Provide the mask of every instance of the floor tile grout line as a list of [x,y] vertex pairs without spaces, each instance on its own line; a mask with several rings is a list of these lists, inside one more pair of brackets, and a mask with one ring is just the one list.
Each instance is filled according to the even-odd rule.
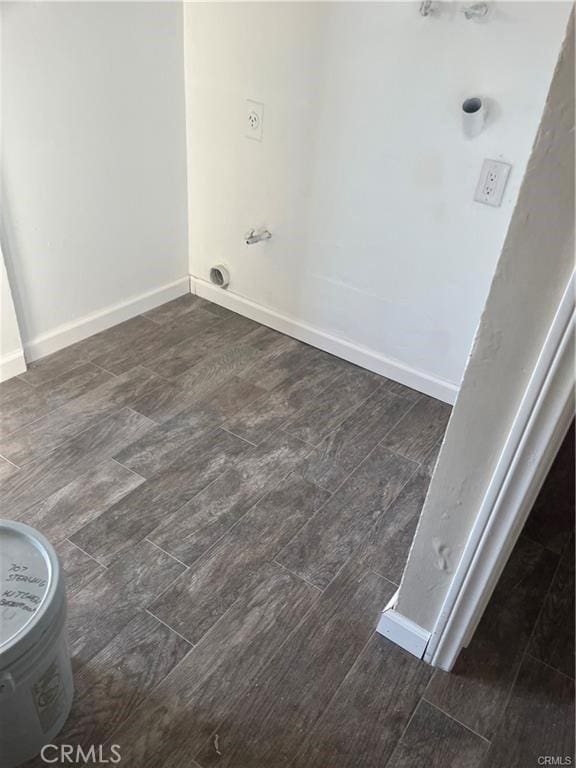
[[[90,468],[78,473],[70,480],[62,485],[57,487],[45,496],[32,500],[24,509],[20,511],[19,515],[20,519],[30,508],[66,487],[77,479],[90,471]],[[68,443],[73,440],[82,433],[77,433],[67,440],[42,456],[24,465],[20,469],[24,474],[33,463],[43,461],[58,450],[63,448]],[[98,457],[96,461],[98,465],[112,457],[105,453]],[[21,489],[23,490],[10,501],[16,502],[26,493],[26,489]],[[117,415],[118,412],[114,412],[103,419],[104,421]],[[97,422],[93,427],[101,424],[101,422]],[[0,498],[1,501],[5,501],[5,499]],[[2,496],[0,490],[0,497]]]
[[[74,397],[69,400],[56,408],[50,409],[36,419],[34,419],[18,428],[8,433],[3,437],[7,438],[10,437],[20,431],[30,427],[35,423],[41,420],[63,408],[64,408],[74,401],[84,396],[90,396],[100,388],[98,386],[93,389],[83,393],[76,398]],[[89,358],[82,358],[78,364],[69,370],[73,370],[76,368],[86,364],[90,364],[104,371],[117,378],[120,376],[115,374],[96,363]],[[143,366],[138,364],[129,369],[130,370],[140,367],[163,381],[168,381],[156,373],[147,369]],[[76,436],[77,434],[81,434],[84,430],[81,431],[64,440],[49,451],[48,450],[48,454],[55,450],[56,450],[69,440]],[[24,385],[32,388],[32,390],[36,390],[38,386],[35,386],[26,381],[19,378],[19,379]],[[48,383],[54,379],[59,377],[55,376],[47,382],[42,383]],[[123,375],[130,371],[126,371],[119,375]],[[122,406],[117,410],[121,410],[122,407],[130,407],[128,406]],[[145,414],[138,414],[147,418]],[[103,386],[108,382],[104,382],[101,386]],[[135,410],[131,409],[135,413],[139,413]],[[148,419],[155,423],[153,419]],[[43,457],[36,457],[39,458],[45,458]],[[58,375],[64,375],[63,373]],[[159,382],[159,386],[162,384]],[[10,459],[5,459],[8,461]],[[68,373],[69,371],[64,372]],[[30,462],[26,462],[29,464]],[[149,320],[148,318],[145,319]]]
[[[387,582],[393,587],[397,587],[396,583],[381,574],[378,573],[370,569],[366,569],[366,574],[370,574],[374,575]],[[383,608],[384,609],[385,605]]]
[[[278,557],[283,551],[289,547],[292,542],[305,526],[309,525],[310,523],[336,495],[347,481],[369,458],[380,445],[376,445],[358,465],[355,469],[350,472],[342,482],[326,500],[321,506],[303,525],[299,530],[285,545],[280,552],[276,553],[275,557]],[[418,471],[419,467],[415,462],[404,457],[399,457],[415,465],[413,470],[396,494],[385,508],[381,512],[377,519],[369,529],[367,536],[371,533],[382,516],[388,511],[390,507],[399,496],[410,481]],[[355,555],[362,545],[360,544],[354,551],[345,561],[334,576],[326,586],[326,588],[332,583]]]
[[[147,323],[149,323],[149,327],[140,330],[138,334],[131,338],[120,340],[106,348],[94,354],[93,361],[98,361],[105,357],[105,363],[112,357],[113,362],[118,361],[120,354],[123,359],[121,363],[123,367],[126,363],[126,357],[128,363],[132,363],[125,369],[121,370],[118,375],[122,375],[136,367],[144,367],[138,362],[133,362],[130,356],[132,352],[132,347],[136,341],[141,341],[148,332],[152,333],[152,337],[148,339],[149,345],[159,344],[166,340],[164,339],[166,328],[158,324],[141,314],[136,316]],[[106,370],[111,370],[105,366],[102,366]],[[171,347],[168,343],[167,348]]]
[[[195,494],[185,501],[164,520],[154,527],[145,537],[151,543],[155,543],[149,538],[158,530],[169,524],[170,521],[175,519],[176,516],[180,510],[195,499],[195,498],[208,489],[220,479],[228,470],[226,468],[205,486],[198,490]],[[163,594],[164,590],[160,593]]]
[[[558,555],[558,559],[545,594],[542,601],[524,649],[519,667],[521,666],[534,638],[538,624],[543,613],[557,576],[560,570],[562,562],[562,558]],[[547,551],[545,547],[539,544],[543,551]]]
[[370,456],[377,446],[375,446],[354,469],[349,472],[342,481],[331,493],[331,494],[315,513],[307,520],[299,530],[285,545],[280,551],[276,553],[275,557],[279,556],[292,542],[304,527],[310,523],[324,508],[332,498],[336,497],[336,495],[350,478]]
[[[427,699],[425,693],[421,697],[421,701],[425,702],[429,705],[433,707],[443,714],[451,720],[457,723],[464,728],[487,743],[489,744],[493,743],[491,739],[481,734],[466,724],[457,719],[454,715],[450,714],[436,704]],[[432,667],[433,671],[436,669]]]
[[550,664],[537,657],[533,654],[526,650],[525,656],[547,668],[572,682],[575,682],[575,678]]
[[[215,550],[225,538],[229,536],[234,530],[251,511],[256,506],[267,496],[275,491],[279,485],[287,479],[291,474],[296,473],[295,469],[290,469],[287,473],[280,478],[274,485],[259,496],[248,508],[241,517],[237,520],[200,555],[194,561],[191,565],[187,566],[188,568],[195,569],[198,564],[207,559],[213,554]],[[207,488],[221,478],[226,471],[226,470],[205,487]],[[158,597],[160,597],[167,590],[163,590]],[[202,493],[203,489],[197,493]],[[155,543],[151,541],[146,537],[151,543]],[[280,563],[276,563],[277,565],[281,565]],[[179,507],[180,510],[183,507]],[[177,510],[176,512],[173,514],[177,514]],[[148,534],[149,537],[152,534]],[[302,579],[300,580],[304,581],[306,580]]]
[[93,365],[97,368],[107,373],[115,378],[119,378],[119,374],[113,373],[115,372],[110,371],[102,366],[91,361],[90,361],[92,365]]
[[[63,383],[65,386],[67,378],[77,374],[78,370],[83,367],[89,367],[105,373],[109,376],[116,378],[115,375],[99,366],[89,360],[82,360],[78,365],[73,368],[46,382],[42,382],[34,387],[36,393],[45,397],[57,387],[56,394],[58,391],[58,379],[66,379]],[[90,394],[108,383],[109,379],[93,386],[89,386],[94,382],[89,381],[86,389],[76,394],[70,395],[62,404],[55,407],[49,407],[48,411],[39,418],[43,418],[64,406]],[[27,424],[19,429],[29,425]],[[32,420],[37,421],[38,419]]]
[[[196,646],[183,636],[171,627],[163,622],[145,606],[142,610],[147,613],[154,619],[163,624],[172,632],[178,635],[187,643],[191,646],[188,652],[160,679],[154,684],[148,692],[150,698],[154,692],[163,685],[168,678],[173,675],[178,668],[185,662],[194,650]],[[134,717],[141,711],[148,701],[148,698],[144,698],[141,702],[136,705],[133,710],[128,713],[116,723],[111,734],[105,738],[104,744],[107,745],[111,742],[117,732],[125,725],[127,721]]]
[[[413,411],[420,400],[415,400],[407,409],[394,423],[381,438],[376,447],[381,446],[384,441],[409,415]],[[391,449],[387,446],[382,446],[391,452],[403,458],[408,458],[397,452]]]
[[[158,320],[149,316],[155,311],[166,304],[161,304],[156,307],[141,314],[140,316],[158,325],[167,326],[177,321],[188,319],[189,315],[194,314],[199,310],[212,313],[207,309],[203,307],[196,302],[191,302],[189,306],[182,312],[174,317],[163,320]],[[171,301],[177,301],[183,297],[178,297],[165,303],[171,303]],[[190,296],[194,294],[186,293],[181,296]]]
[[[228,352],[236,343],[242,343],[242,337],[235,341],[230,341],[223,345],[222,349],[212,351],[199,349],[198,352],[207,352],[203,356],[171,378],[168,378],[157,373],[151,369],[144,365],[140,365],[166,381],[173,384],[178,385],[178,378],[188,373],[197,366],[226,352],[228,347]],[[175,344],[169,345],[163,351],[160,358],[168,351],[192,342],[196,340],[196,336],[193,335]],[[212,329],[216,328],[226,319],[215,316],[215,322],[207,326]]]
[[[391,500],[387,506],[383,509],[377,519],[368,530],[364,539],[354,550],[331,580],[326,586],[326,589],[335,580],[348,564],[350,562],[355,558],[366,540],[370,535],[378,523],[381,517],[386,514],[386,513],[418,471],[417,466],[403,484],[396,495]],[[379,576],[394,585],[392,581],[377,573]],[[376,450],[377,446],[372,450]]]
[[2,459],[6,462],[14,467],[19,470],[21,469],[21,466],[20,466],[16,464],[5,456],[1,454],[0,455],[0,459]]
[[[446,431],[446,428],[441,436],[434,444],[421,460],[418,462],[424,471],[431,476],[434,472],[435,466],[437,462]],[[424,464],[440,443],[440,447],[438,449],[434,463],[430,471],[428,471],[424,468]]]
[[368,568],[366,573],[371,573],[383,579],[393,585],[398,591],[400,584],[385,576],[381,573],[380,573],[373,568]]
[[[147,607],[145,607],[144,611],[153,618],[168,629],[170,631],[179,637],[183,640],[190,646],[190,651],[196,646],[191,641],[160,618],[155,614]],[[189,654],[187,652],[181,661]],[[166,676],[162,679],[164,680]]]
[[[159,308],[160,307],[155,307],[155,308],[146,312],[141,314],[140,317],[141,317],[157,325],[165,325],[166,321],[162,321],[156,320],[153,318],[149,316],[155,309]],[[158,305],[161,306],[163,305]]]
[[[307,610],[303,614],[302,616],[285,636],[276,649],[268,661],[255,677],[246,692],[247,694],[253,686],[262,678],[266,671],[277,657],[282,653],[284,646],[286,646],[290,640],[298,631],[318,604],[326,590],[320,592]],[[201,752],[205,744],[212,740],[215,733],[216,734],[228,717],[226,715],[213,730],[210,735],[203,743],[198,752],[193,755],[194,759],[197,759],[197,755]],[[358,657],[363,651],[374,634],[376,630],[373,630],[359,653],[355,658],[345,676],[349,674],[351,668],[356,662]],[[220,619],[207,631],[211,631],[221,620],[225,614],[224,613]],[[322,716],[320,715],[310,732],[311,732]],[[286,569],[290,573],[295,576],[297,575]],[[225,613],[231,610],[231,606]],[[341,688],[339,684],[337,691]],[[324,707],[323,714],[326,711]],[[279,562],[275,564],[281,565]],[[202,639],[206,636],[205,634]]]
[[[257,372],[260,366],[274,363],[285,352],[282,350],[272,354],[270,350],[260,350],[256,347],[252,347],[263,354],[263,359],[257,360],[249,365],[238,375],[243,380],[256,386],[260,386],[257,380],[252,382],[250,375]],[[263,393],[272,391],[277,386],[283,382],[278,382],[274,386],[269,389],[265,387],[262,387]],[[299,347],[294,347],[294,351]],[[283,338],[292,338],[286,336]]]
[[[33,425],[50,416],[68,407],[73,403],[85,397],[90,398],[96,394],[100,388],[108,385],[111,381],[107,381],[92,389],[79,395],[78,397],[73,397],[58,407],[50,409],[39,417],[2,436],[2,442],[7,439],[26,429],[30,429]],[[47,453],[48,454],[55,450],[60,446],[67,442],[91,427],[90,426],[74,433],[70,436],[65,438],[62,442],[57,444],[54,448],[50,449]],[[101,418],[108,418],[116,413],[124,407],[130,407],[128,406],[114,406],[114,410],[106,416]],[[119,375],[111,374],[117,379],[138,367],[144,367],[142,366],[135,366],[127,371],[126,371]],[[148,418],[143,413],[138,415]],[[134,409],[130,409],[135,413],[137,413]],[[147,369],[146,373],[150,373]],[[43,454],[40,458],[44,458]],[[112,372],[106,371],[108,373]],[[28,464],[32,462],[27,462]]]
[[[153,376],[158,379],[158,386],[152,390],[152,394],[161,387],[168,385],[176,390],[178,396],[189,397],[190,401],[173,413],[167,418],[158,419],[158,417],[153,419],[157,424],[162,425],[179,416],[184,411],[196,405],[206,404],[210,396],[206,398],[201,398],[196,401],[192,398],[192,392],[182,382],[178,381],[179,375],[169,378],[158,373],[151,368],[145,365],[140,365],[141,368]],[[201,365],[204,360],[203,358],[195,365]],[[229,379],[222,383],[223,386]]]
[[[248,508],[243,515],[209,546],[191,565],[186,565],[183,561],[177,560],[188,569],[195,569],[198,564],[208,559],[214,552],[223,540],[233,533],[234,529],[241,524],[242,520],[249,514],[252,509],[271,493],[292,474],[297,472],[293,467],[278,479],[276,483],[258,497]],[[302,581],[312,587],[322,592],[322,590],[291,571],[280,564],[273,559],[269,561],[283,568]],[[225,472],[223,472],[204,488],[199,491],[194,497],[185,503],[174,512],[175,517],[179,510],[207,488],[221,478]],[[172,585],[168,585],[155,599],[159,599]],[[154,531],[152,531],[145,538],[149,543],[154,544],[150,537]],[[154,545],[174,559],[176,558],[158,545]],[[156,530],[168,521],[164,521],[153,530]],[[211,627],[205,632],[210,631]]]
[[[35,462],[43,461],[50,457],[51,455],[64,448],[72,441],[78,438],[80,435],[110,419],[116,417],[122,410],[127,410],[143,419],[149,421],[152,425],[157,426],[153,420],[146,416],[136,411],[128,405],[116,406],[115,409],[106,415],[99,418],[91,425],[68,437],[62,442],[43,455],[36,458],[24,465],[19,469],[24,472]],[[112,459],[112,456],[105,453],[98,459],[98,463],[101,463],[108,459]],[[22,510],[22,513],[26,512],[29,508],[42,499],[37,499],[29,504],[29,506]],[[26,492],[23,488],[21,493],[15,498],[17,499]],[[65,483],[63,487],[57,488],[55,492],[69,484],[70,483]],[[142,478],[145,480],[152,479],[150,478]],[[79,476],[85,473],[81,472]],[[180,506],[184,506],[186,502]],[[115,462],[119,464],[121,462]]]
[[[182,438],[182,442],[178,445],[171,448],[167,455],[176,456],[170,460],[165,462],[151,474],[147,477],[142,474],[134,470],[130,470],[148,481],[150,481],[165,470],[169,466],[178,461],[181,455],[200,441],[211,436],[218,430],[220,424],[201,427],[190,427],[191,432]],[[170,439],[170,431],[164,429],[168,421],[159,423],[146,416],[140,412],[130,408],[135,413],[152,422],[153,426],[150,430],[150,434],[160,427],[163,431],[163,438]],[[147,432],[127,447],[131,449],[140,441],[145,442],[152,436]],[[127,465],[125,465],[117,459],[114,459],[123,467],[130,469]],[[140,455],[140,450],[136,456]],[[115,455],[120,455],[120,451]]]
[[141,368],[153,377],[158,378],[158,386],[168,383],[174,386],[179,386],[174,380],[161,375],[144,364],[140,364],[133,367],[139,367]]
[[[66,402],[54,408],[48,410],[40,416],[22,425],[16,429],[3,435],[2,438],[2,442],[9,438],[11,438],[19,432],[33,427],[33,425],[67,407],[73,402],[83,397],[90,395],[95,392],[96,392],[99,387],[94,388],[94,389],[84,393],[77,398],[72,398]],[[105,381],[101,386],[107,385]]]
[[100,566],[107,570],[108,566],[101,562],[95,557],[86,551],[81,547],[73,541],[71,540],[70,536],[74,536],[77,531],[74,531],[62,540],[67,542],[76,548],[80,551],[85,555],[94,561]]
[[[20,518],[34,506],[39,503],[44,501],[51,496],[61,491],[69,485],[77,481],[86,474],[88,474],[92,470],[88,469],[80,472],[62,486],[60,486],[46,496],[40,498],[33,501],[19,513]],[[99,466],[110,460],[115,461],[111,456],[104,454],[98,457],[95,462],[95,467]],[[40,457],[33,461],[38,461],[43,460],[47,457],[50,457],[51,454],[66,444],[61,444],[51,451],[50,451],[44,456]],[[82,529],[87,523],[81,526],[73,532],[68,534],[68,538],[75,535],[78,531]],[[29,462],[29,463],[23,466],[20,470],[25,472],[28,468],[33,462]],[[105,420],[114,416],[117,415],[117,411],[104,419]],[[24,490],[20,495],[16,497],[16,501],[25,492]],[[119,462],[114,462],[126,469],[129,469],[123,465],[120,465]],[[69,440],[75,439],[77,435],[73,435]],[[127,495],[133,491],[129,491],[124,495]],[[69,542],[72,543],[76,546],[79,546],[71,541]],[[104,564],[100,563],[103,567],[107,567]],[[101,516],[99,514],[94,520]],[[91,557],[93,557],[87,553],[84,553]],[[136,476],[140,477],[139,475]]]
[[[254,682],[276,657],[284,645],[292,635],[303,622],[310,611],[314,608],[321,596],[320,592],[314,598],[309,608],[303,614],[301,618],[291,630],[286,635],[268,661],[260,671],[253,679]],[[224,619],[235,607],[238,602],[243,598],[241,594],[196,642],[195,647],[199,647],[204,642],[206,638],[211,632],[215,632],[219,624],[223,623]],[[221,726],[225,718],[218,723],[216,730]],[[171,670],[171,675],[176,667]],[[195,760],[196,755],[193,756]]]
[[[163,384],[168,384],[178,390],[185,397],[187,396],[191,398],[189,403],[178,410],[167,419],[160,420],[152,419],[159,425],[164,424],[173,419],[178,417],[184,411],[196,405],[200,406],[204,405],[208,406],[219,390],[226,386],[234,378],[240,379],[239,374],[233,374],[226,378],[219,384],[216,385],[216,392],[200,398],[197,403],[192,399],[189,391],[178,380],[179,375],[169,380],[146,366],[141,366],[147,371],[161,379]],[[233,412],[223,417],[217,426],[221,426],[224,424],[246,405],[254,401],[250,401]],[[210,356],[197,362],[198,366],[207,359],[210,359]],[[220,353],[216,353],[213,357],[218,357]],[[262,395],[258,395],[254,400],[258,399]],[[196,364],[190,368],[185,370],[191,370]],[[233,434],[231,430],[226,430]],[[234,436],[240,437],[238,434]]]
[[269,434],[276,434],[279,432],[281,432],[290,438],[299,440],[303,443],[310,449],[310,454],[314,450],[320,447],[300,437],[296,437],[293,435],[291,435],[283,426],[278,428]]
[[223,425],[227,419],[225,419],[217,428],[245,442],[251,446],[255,448],[259,447],[260,444],[253,443],[253,442],[237,434]]
[[[307,610],[306,609],[298,622],[290,629],[278,645],[275,651],[264,665],[252,679],[243,696],[249,693],[254,686],[262,677],[273,662],[282,652],[284,647],[304,623],[309,615],[315,608],[322,597],[322,592],[316,596]],[[214,736],[226,721],[230,714],[226,714],[203,742],[199,750],[192,755],[195,760],[203,749],[205,744],[212,740]],[[198,645],[202,642],[208,633],[212,631],[217,626],[236,603],[237,601],[236,600],[203,636],[198,642]]]
[[[276,650],[258,674],[254,677],[252,682],[256,681],[268,667],[277,656],[285,644],[301,625],[309,614],[317,604],[321,597],[321,592],[314,597],[309,608],[305,610],[302,616],[285,636],[278,646]],[[225,617],[234,609],[238,601],[242,599],[242,595],[240,595],[198,640],[193,647],[199,647],[211,632],[215,632],[218,625],[224,622]],[[176,666],[172,668],[166,677],[173,675],[183,660],[181,660]],[[212,733],[217,732],[228,715],[219,721],[216,727]],[[155,597],[155,601],[167,590],[163,590],[161,594]],[[171,584],[179,578],[179,575]],[[152,613],[155,618],[158,618]]]
[[[539,621],[542,614],[560,565],[560,558],[559,557],[548,587],[544,596],[535,620],[530,632],[523,650],[519,655],[518,663],[501,708],[501,721],[508,709],[512,696],[515,687],[525,660],[528,655],[528,651],[530,647]],[[501,727],[501,723],[494,729],[493,737],[499,733]],[[544,547],[541,548],[545,551]]]
[[[552,549],[548,546],[542,542],[537,540],[528,534],[522,528],[520,535],[525,538],[529,540],[533,544],[542,547],[546,551],[561,559],[564,549],[560,552]],[[571,544],[567,541],[567,545]]]
[[[148,416],[153,421],[160,427],[168,424],[176,419],[181,418],[183,413],[193,408],[199,409],[204,408],[211,408],[210,404],[212,400],[210,396],[206,398],[194,399],[190,396],[190,401],[181,407],[178,405],[178,410],[171,414],[166,418],[159,419]],[[168,384],[178,390],[178,395],[189,396],[185,388],[171,381],[164,379],[161,384]],[[226,419],[222,418],[218,423],[214,425],[214,429],[221,426]],[[221,386],[225,386],[231,379],[227,379]],[[218,386],[214,395],[222,388]],[[156,391],[156,387],[152,392],[152,394]],[[218,415],[216,419],[220,418]]]
[[[355,406],[345,410],[341,418],[332,430],[321,436],[318,444],[312,444],[316,449],[322,441],[335,430],[339,428],[344,421],[358,408],[365,404],[380,388],[383,382],[378,382],[374,389]],[[320,397],[327,392],[330,387],[339,383],[337,382],[352,370],[346,367],[343,371],[337,372],[333,378],[327,383],[325,387],[322,387],[311,395],[311,399]],[[297,420],[301,415],[302,410],[306,407],[309,401],[291,416],[282,424],[280,428],[292,437],[299,437],[296,435],[292,435],[287,429],[293,421]],[[355,367],[359,370],[368,373],[373,373],[366,369],[362,369],[350,364],[351,367]],[[309,443],[309,441],[302,441]]]
[[[378,383],[374,389],[367,396],[362,398],[356,405],[350,406],[339,415],[338,420],[334,427],[327,432],[320,435],[317,443],[310,443],[310,441],[303,440],[303,442],[312,445],[313,448],[318,448],[325,439],[341,427],[344,422],[360,408],[366,405],[366,404],[371,398],[375,396],[382,386],[382,383]],[[283,426],[282,428],[288,435],[302,439],[300,436],[291,434],[288,429],[291,423],[298,418],[298,414],[293,418],[291,418],[288,424]],[[325,390],[318,394],[322,394],[327,391]],[[341,375],[347,372],[343,371]]]
[[[386,445],[382,445],[383,441],[389,436],[392,430],[390,430],[382,439],[378,445],[401,458],[407,459],[416,463],[431,477],[434,473],[436,461],[431,471],[428,471],[423,468],[423,463],[438,443],[443,441],[446,433],[447,426],[445,426],[439,439],[434,443],[426,454],[420,460],[406,455],[395,448],[390,447]],[[408,416],[408,411],[394,426],[392,429],[396,428],[404,418]],[[418,403],[414,403],[414,407]]]
[[196,301],[192,301],[189,307],[183,312],[170,319],[162,321],[155,320],[151,317],[149,315],[167,304],[177,301],[185,297],[195,297],[195,294],[188,292],[167,301],[141,313],[139,316],[156,324],[167,325],[185,318],[190,314],[200,310],[218,317],[220,316],[216,313],[212,312],[209,308],[202,306],[201,302]]
[[[153,597],[150,602],[150,605],[154,604],[161,596],[175,585],[178,581],[187,571],[189,567],[187,567],[174,577],[161,592]],[[176,560],[162,549],[161,551],[165,554],[169,556],[174,560]],[[160,619],[154,614],[150,614],[152,615],[160,621]],[[145,610],[149,610],[147,606],[145,606]],[[147,542],[151,544],[153,542]]]
[[[377,449],[381,447],[400,458],[415,464],[414,475],[419,466],[413,459],[409,459],[406,457],[396,453],[385,446],[381,446],[382,441],[387,436],[385,435],[380,442],[377,443],[355,468],[350,471],[339,485],[332,491],[335,495],[350,478],[371,456]],[[395,424],[391,429],[393,429],[408,413],[413,408],[410,408]],[[389,434],[390,430],[386,433]],[[413,476],[412,474],[409,479]]]
[[[281,554],[291,543],[296,537],[324,508],[332,499],[335,495],[336,491],[334,493],[328,492],[330,494],[326,499],[314,513],[314,514],[309,517],[280,550],[276,551],[274,555],[274,560],[281,555]],[[321,490],[324,490],[311,481],[306,478],[302,475],[303,479],[310,483]],[[292,472],[296,472],[295,468]],[[277,562],[280,566],[281,563]],[[337,490],[341,487],[339,486]]]
[[296,573],[274,559],[271,559],[269,562],[281,568],[295,578],[301,581],[308,586],[316,590],[321,594],[325,591],[325,590],[313,584],[299,574]]
[[[33,391],[35,391],[37,387],[33,385],[22,377],[25,374],[19,374],[5,381],[12,381],[22,385],[26,388],[26,387],[30,388],[29,395]],[[1,401],[0,406],[2,407],[7,404],[5,401]],[[27,371],[23,372],[26,373],[29,369],[27,367]],[[2,382],[3,384],[7,382]]]
[[[557,576],[562,566],[562,556],[558,556],[557,563],[544,596],[524,649],[514,680],[514,686],[518,676],[522,665],[527,655],[533,656],[529,653],[536,631],[537,627],[543,614]],[[506,709],[512,693],[512,686],[506,701]],[[543,545],[540,545],[543,551],[547,551]]]
[[[346,372],[343,370],[335,374],[326,384],[315,391],[313,386],[310,395],[311,398],[320,396],[342,376]],[[298,409],[295,413],[283,420],[281,424],[266,435],[268,438],[272,434],[279,431],[283,431],[291,437],[294,437],[286,432],[286,428],[294,418],[296,418],[304,406]],[[246,407],[250,406],[278,391],[288,381],[289,377],[271,389],[264,391],[260,397],[250,403]],[[291,375],[296,375],[298,368]],[[306,367],[304,363],[300,368]],[[324,353],[333,358],[329,353]],[[237,413],[241,412],[244,409],[240,409]],[[263,442],[266,438],[264,438],[259,444]]]
[[423,699],[422,694],[418,699],[399,737],[390,753],[389,757],[383,765],[382,768],[386,768],[390,763],[408,730]]
[[[151,540],[146,537],[145,536],[144,540],[180,564],[184,566],[185,570],[187,570],[191,567],[185,563],[174,556]],[[160,596],[166,590],[163,590]]]
[[[418,401],[410,404],[408,400],[408,407],[390,427],[383,436],[358,463],[354,466],[337,486],[333,489],[327,489],[319,485],[317,486],[327,491],[333,495],[337,493],[343,485],[351,476],[371,454],[377,447],[382,447],[399,457],[411,461],[415,461],[391,450],[385,446],[381,446],[381,443],[412,409]],[[311,452],[318,449],[323,441],[331,436],[344,422],[341,422],[335,429],[325,435],[317,446],[306,441],[302,441],[311,446]],[[388,393],[394,398],[400,400],[406,399],[393,393]],[[380,385],[375,392],[370,397],[374,396],[383,385]],[[286,433],[283,427],[278,428]]]
[[86,358],[81,358],[73,365],[65,370],[60,372],[52,377],[34,384],[23,378],[30,370],[34,370],[34,363],[40,362],[53,354],[59,354],[55,352],[40,358],[36,361],[35,359],[24,373],[18,375],[16,378],[20,381],[32,387],[36,391],[41,387],[49,384],[53,385],[53,382],[57,379],[71,373],[76,369],[92,361]]
[[[260,447],[269,440],[281,434],[287,439],[297,441],[309,449],[308,450],[307,456],[314,450],[315,446],[306,441],[305,441],[286,432],[284,428],[284,421],[283,424],[274,428],[266,432],[265,436],[257,443],[251,443],[256,447]],[[238,436],[226,427],[222,427],[227,431]],[[225,424],[227,420],[222,423]],[[246,440],[248,438],[241,438]],[[251,405],[252,403],[247,404]]]
[[308,731],[303,737],[302,745],[297,750],[294,754],[292,762],[296,760],[304,747],[313,736],[314,732],[329,711],[330,707],[354,669],[359,662],[360,658],[376,634],[375,630],[369,633],[366,641],[350,665],[344,676],[329,699],[322,711]]
[[[422,663],[427,665],[430,670],[430,674],[425,686],[423,692],[418,699],[408,720],[388,759],[382,768],[387,768],[395,754],[402,740],[406,734],[415,716],[418,709],[423,702],[430,704],[424,697],[427,689],[433,676],[434,676],[435,668],[422,660]],[[483,737],[479,737],[485,741],[490,742]],[[444,713],[443,713],[452,720],[454,719]],[[430,705],[438,709],[440,709],[434,705]]]
[[[136,477],[140,479],[144,482],[147,482],[147,478],[131,469],[131,468],[125,465],[114,457],[110,457],[111,462],[112,461],[123,469],[126,470]],[[137,413],[141,416],[145,416],[136,411],[133,412]]]
[[120,409],[118,410],[124,410],[124,409],[128,410],[133,414],[137,415],[141,418],[145,419],[150,422],[151,425],[156,426],[156,422],[155,422],[151,419],[143,414],[140,413],[133,408],[129,405],[122,405]]

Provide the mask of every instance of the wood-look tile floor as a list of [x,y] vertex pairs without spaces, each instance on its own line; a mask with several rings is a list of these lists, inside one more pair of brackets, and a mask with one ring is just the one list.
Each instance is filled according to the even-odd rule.
[[119,744],[123,766],[166,768],[210,767],[307,768],[481,768],[537,765],[537,755],[572,755],[573,637],[570,633],[574,563],[567,540],[572,522],[559,486],[567,478],[552,474],[554,509],[542,495],[475,637],[452,675],[436,672],[373,632],[381,610],[397,587],[450,411],[448,406],[192,296],[185,296],[35,363],[25,374],[0,385],[0,500],[3,516],[27,522],[46,534],[55,545],[65,570],[69,600],[69,638],[77,687],[72,713],[57,741],[75,745]]

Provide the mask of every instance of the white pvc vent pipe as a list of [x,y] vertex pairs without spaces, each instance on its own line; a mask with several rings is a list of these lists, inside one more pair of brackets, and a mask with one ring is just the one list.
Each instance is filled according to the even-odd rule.
[[230,282],[230,276],[227,267],[221,264],[211,267],[209,275],[211,283],[219,287],[224,289],[228,287]]

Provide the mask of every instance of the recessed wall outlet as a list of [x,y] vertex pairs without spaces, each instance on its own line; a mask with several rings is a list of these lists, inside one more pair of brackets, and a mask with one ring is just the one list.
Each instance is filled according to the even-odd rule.
[[503,195],[511,168],[510,164],[503,162],[494,160],[486,159],[483,164],[477,188],[475,193],[474,200],[481,203],[497,207],[501,205]]
[[257,141],[262,141],[263,137],[263,126],[264,104],[247,98],[245,108],[245,137]]

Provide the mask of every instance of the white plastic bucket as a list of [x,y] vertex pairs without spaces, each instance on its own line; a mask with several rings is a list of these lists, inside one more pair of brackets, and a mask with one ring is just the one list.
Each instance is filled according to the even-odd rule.
[[13,768],[38,754],[44,745],[50,743],[64,725],[70,711],[73,697],[73,679],[65,632],[66,616],[66,601],[63,577],[56,553],[46,538],[27,525],[0,519],[0,760],[2,768]]

